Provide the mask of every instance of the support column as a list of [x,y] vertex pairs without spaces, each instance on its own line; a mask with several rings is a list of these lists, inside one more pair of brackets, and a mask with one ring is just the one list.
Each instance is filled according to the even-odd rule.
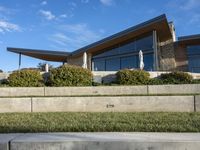
[[159,70],[158,61],[158,51],[157,38],[157,33],[155,29],[153,32],[153,42],[154,56],[154,70],[157,71]]
[[20,70],[21,64],[21,53],[19,53],[19,63],[18,70]]
[[87,69],[92,70],[92,54],[90,53],[88,53],[87,62]]

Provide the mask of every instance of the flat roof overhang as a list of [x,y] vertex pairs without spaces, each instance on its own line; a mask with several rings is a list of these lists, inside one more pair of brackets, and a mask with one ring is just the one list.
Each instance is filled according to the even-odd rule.
[[71,53],[71,54],[72,57],[76,57],[81,55],[85,52],[90,53],[94,53],[98,51],[100,51],[118,44],[129,40],[130,39],[134,38],[143,34],[154,31],[154,30],[157,31],[157,35],[159,36],[159,39],[162,43],[162,41],[166,41],[172,38],[172,36],[168,23],[167,19],[165,14],[162,15],[157,17],[143,23],[137,25],[128,29],[118,33],[94,43],[82,48],[75,51]]
[[48,61],[61,62],[66,62],[67,58],[68,57],[70,53],[61,51],[57,51],[43,50],[28,49],[22,48],[15,48],[9,47],[8,46],[7,51],[12,52],[19,54],[20,54],[36,58]]
[[177,40],[178,45],[185,46],[196,45],[200,45],[200,34],[195,34],[197,35],[192,35],[186,36],[178,37],[178,42]]

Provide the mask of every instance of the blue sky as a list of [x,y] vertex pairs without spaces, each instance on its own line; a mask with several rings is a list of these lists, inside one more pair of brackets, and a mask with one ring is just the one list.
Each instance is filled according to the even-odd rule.
[[[176,29],[177,36],[196,34],[200,34],[200,0],[120,0],[0,0],[0,68],[7,72],[18,68],[18,55],[6,51],[6,47],[14,47],[38,49],[69,51],[73,51],[81,47],[96,41],[130,27],[164,13],[166,14],[169,21],[174,21]],[[22,67],[36,67],[38,63],[44,61],[28,57],[22,56]],[[57,65],[59,64],[49,62],[52,64]]]

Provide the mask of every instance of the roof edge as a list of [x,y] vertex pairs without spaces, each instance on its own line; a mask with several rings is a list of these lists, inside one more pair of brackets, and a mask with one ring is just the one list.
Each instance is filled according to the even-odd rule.
[[131,27],[120,32],[114,34],[105,38],[103,38],[103,39],[88,45],[72,52],[71,54],[72,56],[74,55],[78,55],[80,53],[87,51],[88,49],[98,45],[103,44],[103,43],[113,39],[118,38],[127,34],[136,30],[138,30],[154,23],[161,21],[165,19],[167,19],[165,14],[163,14],[161,15],[156,17],[141,23]]

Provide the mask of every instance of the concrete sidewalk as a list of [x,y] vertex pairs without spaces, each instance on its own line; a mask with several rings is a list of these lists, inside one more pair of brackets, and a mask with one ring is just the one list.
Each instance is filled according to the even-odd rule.
[[139,133],[133,132],[135,133],[130,133],[126,132],[126,133],[120,132],[122,133],[109,132],[111,133],[41,133],[29,134],[31,133],[23,134],[0,134],[0,150],[200,150],[200,133]]

